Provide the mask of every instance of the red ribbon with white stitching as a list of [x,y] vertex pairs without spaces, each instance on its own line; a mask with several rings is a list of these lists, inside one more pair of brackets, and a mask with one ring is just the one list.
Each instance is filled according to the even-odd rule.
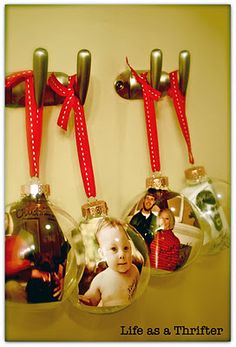
[[39,177],[39,164],[40,152],[42,133],[42,124],[43,104],[38,109],[36,102],[34,90],[34,84],[33,71],[29,70],[11,74],[6,78],[5,83],[5,87],[11,88],[24,81],[25,81],[25,104],[26,126],[27,142],[28,152],[30,171],[30,177],[35,177],[33,176]]
[[161,93],[155,89],[151,87],[147,80],[147,72],[138,75],[136,71],[130,66],[127,57],[126,62],[130,68],[133,74],[137,81],[141,86],[143,94],[146,125],[147,132],[148,138],[149,149],[150,159],[152,170],[154,172],[160,171],[160,158],[158,138],[155,110],[154,101],[158,101],[161,95]]
[[173,99],[173,103],[175,108],[179,123],[184,137],[187,145],[188,150],[189,162],[194,165],[194,158],[192,152],[190,135],[188,125],[185,108],[186,100],[185,96],[181,93],[179,86],[178,79],[178,70],[174,71],[169,74],[170,78],[170,87],[168,91],[168,95]]
[[74,93],[74,85],[76,81],[76,75],[69,76],[68,81],[68,88],[59,82],[53,73],[49,78],[48,83],[53,90],[59,95],[65,97],[58,119],[57,123],[60,127],[66,131],[71,110],[74,109],[74,115],[75,129],[77,152],[85,191],[88,198],[92,197],[96,197],[96,190],[93,169],[91,157],[88,137],[83,105],[82,106],[79,99]]

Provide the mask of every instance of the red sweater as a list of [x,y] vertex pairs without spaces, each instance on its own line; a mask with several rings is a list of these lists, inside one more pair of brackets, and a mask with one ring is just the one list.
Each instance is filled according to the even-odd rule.
[[175,270],[179,260],[180,242],[178,238],[174,234],[172,230],[164,230],[157,232],[150,246],[150,261],[151,267],[165,270],[169,271],[173,271]]

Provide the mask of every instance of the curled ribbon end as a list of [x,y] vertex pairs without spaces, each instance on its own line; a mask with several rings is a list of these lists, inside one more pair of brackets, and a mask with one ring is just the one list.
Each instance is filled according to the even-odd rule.
[[58,121],[57,124],[59,127],[65,131],[67,130],[66,126],[62,124],[62,123]]
[[129,63],[127,55],[126,58],[126,62],[129,67],[133,73],[133,70],[130,64]]
[[189,162],[192,164],[194,164],[194,158],[192,153],[189,153]]

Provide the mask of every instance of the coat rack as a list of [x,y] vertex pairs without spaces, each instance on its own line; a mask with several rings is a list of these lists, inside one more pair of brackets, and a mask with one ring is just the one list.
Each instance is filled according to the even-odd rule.
[[[36,101],[38,106],[41,106],[44,99],[44,106],[50,106],[62,104],[65,98],[58,95],[53,91],[47,83],[48,77],[52,74],[48,70],[48,53],[46,49],[42,48],[37,48],[33,54],[33,66],[34,84]],[[84,49],[78,52],[77,57],[77,64],[76,83],[74,87],[75,93],[79,98],[82,105],[84,105],[86,98],[90,79],[91,61],[91,54],[88,50]],[[25,82],[21,82],[13,87],[5,87],[5,107],[25,107]],[[62,72],[54,72],[57,78],[64,86],[68,87],[68,75]]]
[[[147,78],[152,87],[160,91],[164,96],[168,91],[170,85],[169,74],[162,70],[162,51],[159,49],[153,49],[150,54],[150,69],[148,72]],[[115,90],[120,97],[127,99],[142,99],[142,90],[140,84],[138,83],[130,70],[127,70],[119,74],[114,83]],[[190,54],[188,50],[184,50],[179,53],[179,86],[181,91],[184,96],[186,93],[188,82],[190,66]],[[146,70],[137,70],[138,74],[148,71]]]

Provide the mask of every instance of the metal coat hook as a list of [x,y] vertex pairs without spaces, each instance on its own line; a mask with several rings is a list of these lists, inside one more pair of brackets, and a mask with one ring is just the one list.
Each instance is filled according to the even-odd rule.
[[48,53],[46,49],[42,48],[38,48],[34,51],[33,58],[33,66],[34,84],[35,96],[36,102],[38,107],[42,106],[46,88],[48,71]]
[[90,78],[91,64],[91,54],[88,50],[84,49],[78,52],[77,57],[77,82],[74,88],[76,94],[80,100],[81,104],[84,105],[88,89],[89,82]]
[[151,85],[153,88],[158,90],[160,83],[161,76],[162,70],[162,51],[159,49],[153,49],[150,55],[150,81]]
[[[148,72],[147,78],[152,87],[160,91],[164,96],[168,90],[170,85],[169,74],[162,70],[162,51],[159,49],[153,49],[150,54],[150,69]],[[132,74],[130,70],[126,70],[119,75],[116,79],[114,83],[115,90],[122,98],[129,99],[142,99],[142,90],[140,85]],[[179,84],[181,92],[185,95],[187,87],[189,74],[190,64],[190,53],[185,50],[180,52],[179,57]],[[148,71],[142,70],[137,70],[138,74]]]
[[188,83],[190,67],[190,55],[189,51],[185,50],[184,50],[179,53],[179,86],[182,93],[184,96],[186,93]]
[[[47,83],[48,78],[52,73],[47,71],[48,67],[48,55],[46,50],[42,48],[39,48],[34,51],[33,60],[33,67],[35,86],[35,93],[37,105],[40,106],[43,100],[44,106],[51,106],[55,105],[62,104],[65,98],[65,97],[60,96],[53,91]],[[78,52],[77,57],[77,82],[74,87],[75,92],[79,99],[82,105],[85,103],[89,83],[91,66],[91,53],[87,50],[83,49]],[[5,88],[5,106],[10,107],[25,107],[25,85],[23,81],[17,85],[11,88]],[[68,75],[62,72],[53,72],[56,76],[59,81],[66,87],[68,86]]]

